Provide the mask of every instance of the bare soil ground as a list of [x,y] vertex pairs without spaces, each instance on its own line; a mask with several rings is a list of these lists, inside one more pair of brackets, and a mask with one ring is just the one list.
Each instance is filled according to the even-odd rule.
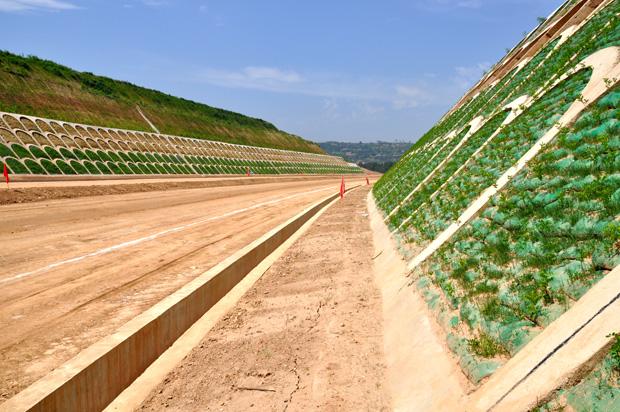
[[106,180],[97,180],[91,181],[79,180],[36,182],[19,182],[11,183],[9,189],[5,186],[0,187],[0,205],[36,202],[59,199],[69,199],[83,197],[174,190],[221,187],[228,186],[238,186],[301,181],[333,180],[333,177],[310,176],[258,176],[256,177],[222,177],[183,179],[156,179]]
[[224,317],[204,338],[202,342],[165,379],[152,393],[142,406],[143,410],[211,411],[216,410],[238,411],[243,410],[274,411],[326,410],[377,411],[390,409],[383,349],[383,336],[381,295],[374,282],[372,260],[373,248],[366,204],[368,188],[353,191],[329,209],[262,277],[231,312]]
[[[311,204],[338,191],[339,178],[325,180],[211,188],[123,194],[0,206],[0,286],[3,290],[0,307],[0,400],[8,398],[74,356],[81,350],[111,333],[118,327],[233,253]],[[58,266],[53,265],[77,257],[84,258]],[[156,238],[148,238],[153,234],[176,228]],[[106,254],[92,253],[113,247]],[[146,239],[138,243],[131,243],[137,239]]]

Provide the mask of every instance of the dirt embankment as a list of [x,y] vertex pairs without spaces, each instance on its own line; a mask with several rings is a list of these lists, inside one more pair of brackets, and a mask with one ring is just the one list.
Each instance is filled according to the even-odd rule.
[[193,181],[173,179],[161,179],[152,183],[142,180],[138,183],[130,180],[90,181],[43,182],[37,183],[12,183],[9,189],[5,187],[0,187],[0,205],[26,203],[59,199],[68,199],[81,197],[111,195],[185,189],[209,188],[229,186],[237,186],[313,180],[334,180],[334,176],[287,176],[277,177],[221,177],[207,178]]
[[255,410],[259,411],[276,410],[388,410],[390,406],[383,352],[381,296],[373,280],[372,261],[372,239],[365,202],[367,187],[354,191],[323,214],[304,236],[295,243],[263,276],[231,312],[216,325],[182,363],[167,376],[142,406],[142,410],[160,410],[165,407],[174,410]]

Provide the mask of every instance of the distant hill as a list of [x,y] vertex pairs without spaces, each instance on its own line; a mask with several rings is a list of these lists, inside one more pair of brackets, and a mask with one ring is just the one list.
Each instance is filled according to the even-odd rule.
[[4,111],[109,127],[147,131],[152,130],[138,111],[137,105],[162,133],[241,144],[317,153],[324,153],[318,145],[294,135],[279,130],[269,122],[173,96],[157,91],[86,72],[79,72],[64,66],[32,56],[24,57],[0,50],[0,111]]
[[381,141],[369,143],[357,142],[359,143],[341,142],[337,142],[332,141],[320,143],[319,144],[323,150],[332,155],[343,157],[347,161],[355,163],[367,169],[379,172],[385,172],[410,148],[413,143],[409,142],[385,142]]

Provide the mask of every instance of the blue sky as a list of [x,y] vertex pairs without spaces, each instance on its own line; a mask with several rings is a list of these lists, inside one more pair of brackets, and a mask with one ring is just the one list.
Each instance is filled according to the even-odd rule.
[[415,140],[431,127],[481,75],[483,71],[500,58],[536,25],[536,17],[548,15],[561,4],[562,0],[314,0],[310,1],[258,0],[229,1],[189,0],[0,0],[0,48],[22,54],[33,54],[77,69],[111,77],[271,121],[282,129],[315,141],[336,140],[356,141],[393,140]]

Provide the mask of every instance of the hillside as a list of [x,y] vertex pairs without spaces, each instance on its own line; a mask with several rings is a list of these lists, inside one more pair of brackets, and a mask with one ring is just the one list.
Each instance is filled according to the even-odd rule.
[[389,169],[413,144],[409,142],[385,142],[381,141],[368,143],[360,142],[356,143],[352,142],[344,142],[328,141],[319,144],[323,150],[332,155],[342,157],[349,162],[355,163],[367,169],[383,173]]
[[11,112],[99,126],[145,131],[153,131],[137,110],[137,105],[162,133],[174,135],[221,141],[231,143],[316,153],[323,153],[319,146],[302,138],[279,130],[272,124],[260,119],[251,118],[240,114],[165,94],[161,92],[85,72],[79,72],[58,64],[32,56],[23,57],[2,50],[0,54],[0,111]]
[[[446,342],[473,388],[478,388],[466,410],[520,410],[507,402],[507,388],[522,395],[530,409],[539,405],[542,410],[617,410],[620,392],[617,323],[589,332],[586,359],[566,354],[556,380],[538,378],[546,384],[521,383],[528,378],[509,374],[527,363],[540,361],[541,370],[549,365],[551,345],[540,356],[536,345],[550,345],[544,339],[557,339],[562,326],[570,324],[587,309],[602,312],[603,299],[595,297],[605,289],[617,295],[620,261],[620,0],[573,0],[566,3],[506,55],[380,179],[373,189],[374,197],[408,264],[408,284],[422,296],[444,331]],[[599,400],[589,392],[595,386],[607,394]],[[547,397],[553,401],[543,406],[535,403]],[[585,363],[597,354],[599,362]],[[576,329],[563,345],[581,331]]]

